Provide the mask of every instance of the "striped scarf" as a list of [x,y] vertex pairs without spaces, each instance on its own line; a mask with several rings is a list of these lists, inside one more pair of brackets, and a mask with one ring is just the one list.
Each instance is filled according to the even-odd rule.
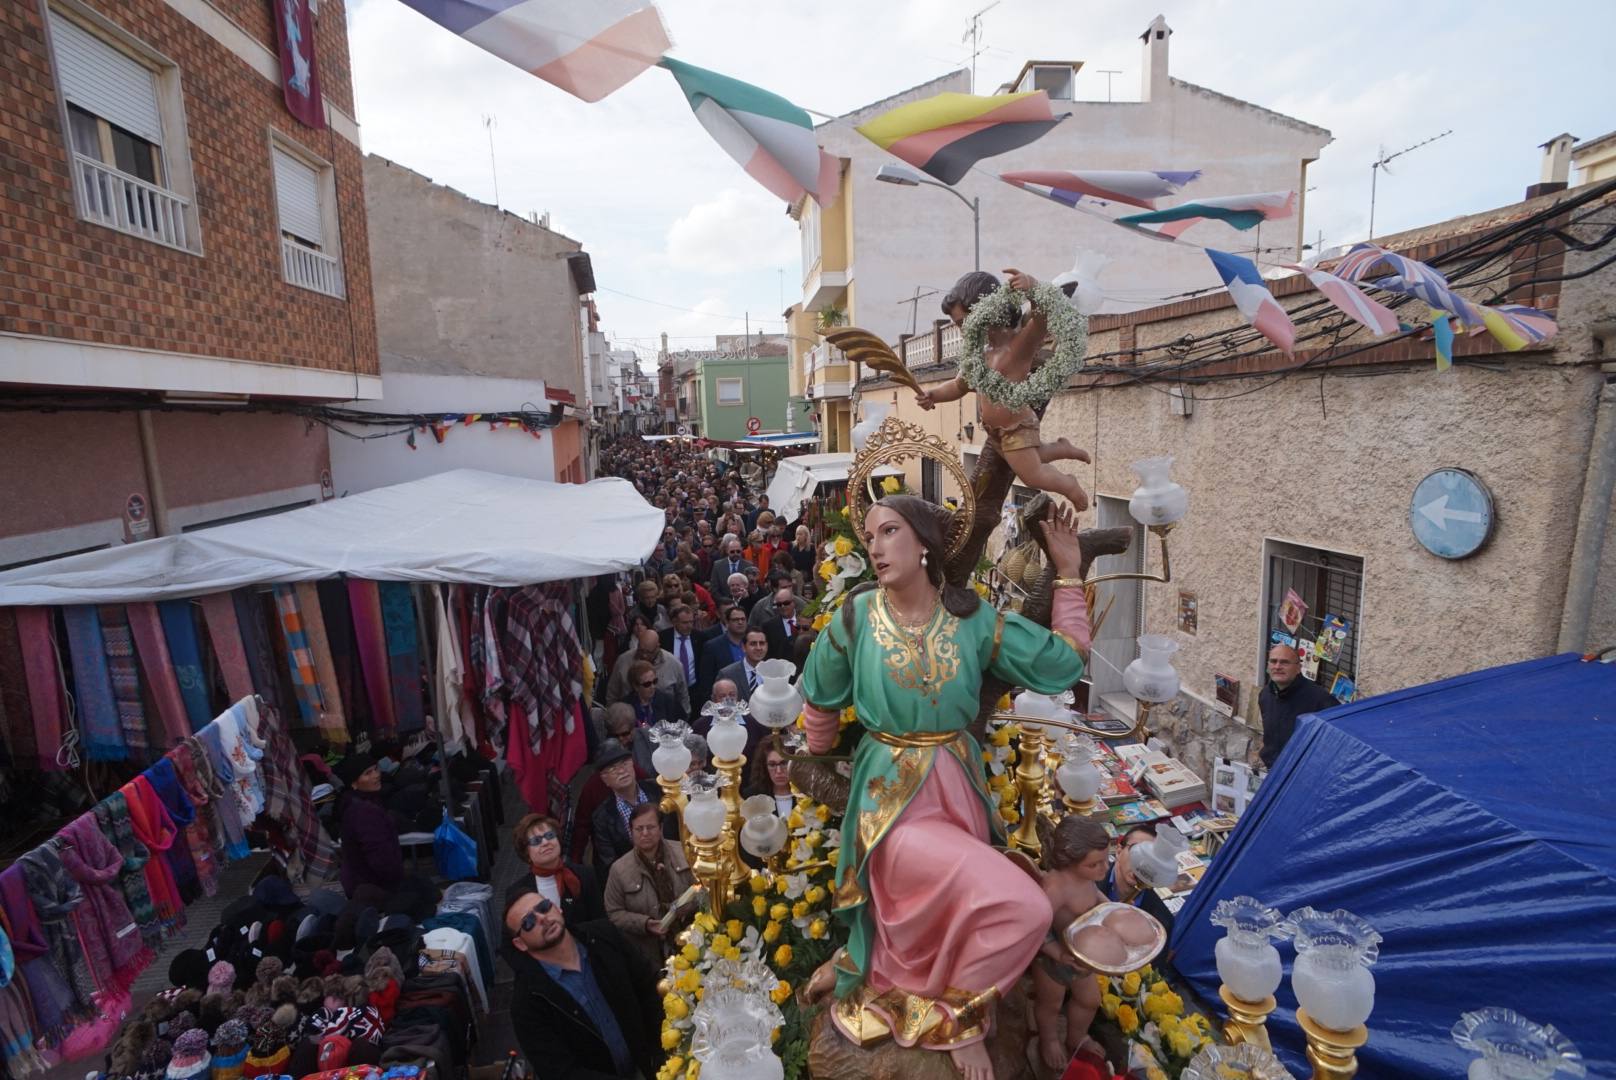
[[309,727],[317,725],[323,712],[323,702],[313,656],[305,630],[298,592],[290,585],[275,585],[273,591],[291,677],[302,726]]
[[322,700],[322,710],[319,717],[319,725],[323,737],[327,743],[337,747],[345,746],[349,740],[341,693],[337,679],[319,592],[314,583],[304,582],[296,585],[297,598]]
[[132,633],[125,609],[120,604],[99,606],[101,629],[113,696],[125,747],[139,760],[145,760],[149,746],[146,717],[141,694],[141,686]]
[[151,853],[135,836],[127,802],[121,791],[115,791],[95,807],[96,820],[102,832],[123,857],[123,867],[117,881],[133,918],[140,928],[142,938],[149,945],[157,943],[163,937],[163,928],[147,885],[143,869]]

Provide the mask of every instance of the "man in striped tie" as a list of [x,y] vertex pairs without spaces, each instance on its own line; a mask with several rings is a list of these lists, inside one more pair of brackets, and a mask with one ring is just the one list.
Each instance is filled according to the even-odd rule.
[[701,649],[717,630],[699,631],[694,628],[695,611],[686,605],[680,604],[670,610],[669,615],[672,625],[660,634],[662,649],[672,655],[683,671],[693,705],[698,699],[696,690],[699,680],[697,659]]

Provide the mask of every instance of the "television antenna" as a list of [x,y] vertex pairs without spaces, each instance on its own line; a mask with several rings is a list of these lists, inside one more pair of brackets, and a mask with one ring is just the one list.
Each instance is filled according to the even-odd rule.
[[961,39],[961,43],[969,42],[971,46],[972,77],[971,88],[974,94],[976,87],[976,64],[978,56],[984,51],[980,44],[981,19],[986,13],[999,5],[1003,0],[995,0],[971,16],[969,27]]
[[487,133],[490,153],[491,170],[493,179],[494,195],[494,203],[497,209],[500,202],[497,175],[497,163],[495,157],[493,130],[497,125],[497,118],[490,114],[482,114],[482,123]]
[[1369,217],[1369,238],[1373,240],[1376,203],[1378,173],[1383,170],[1390,174],[1389,162],[1401,156],[1452,134],[1452,128],[1437,135],[1411,145],[1390,154],[1385,153],[1384,145],[1380,149],[1380,155],[1372,165],[1371,203]]

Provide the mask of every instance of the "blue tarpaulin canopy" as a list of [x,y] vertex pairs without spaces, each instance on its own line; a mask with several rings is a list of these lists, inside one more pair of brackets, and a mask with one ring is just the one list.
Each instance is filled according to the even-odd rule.
[[[1616,1077],[1616,665],[1586,662],[1570,654],[1480,671],[1304,717],[1236,829],[1180,912],[1171,944],[1174,966],[1207,1001],[1218,1001],[1213,945],[1224,932],[1208,922],[1216,901],[1247,894],[1281,910],[1344,908],[1366,919],[1382,936],[1369,1044],[1359,1054],[1362,1077],[1439,1078],[1463,1077],[1468,1056],[1451,1042],[1449,1031],[1461,1012],[1498,1005],[1556,1027],[1580,1048],[1590,1077]],[[1275,1048],[1298,1075],[1309,1075],[1288,976],[1295,954],[1281,942],[1288,977],[1269,1025]]]

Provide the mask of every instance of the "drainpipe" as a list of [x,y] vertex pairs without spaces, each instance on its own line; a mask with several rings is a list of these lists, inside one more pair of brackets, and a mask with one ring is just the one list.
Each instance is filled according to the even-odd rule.
[[157,454],[151,410],[142,410],[137,413],[137,426],[147,490],[150,502],[154,537],[170,535],[165,494]]
[[1575,541],[1573,548],[1558,646],[1560,652],[1581,651],[1596,645],[1587,640],[1607,527],[1611,515],[1613,491],[1616,486],[1616,365],[1605,365],[1606,378],[1598,402]]

